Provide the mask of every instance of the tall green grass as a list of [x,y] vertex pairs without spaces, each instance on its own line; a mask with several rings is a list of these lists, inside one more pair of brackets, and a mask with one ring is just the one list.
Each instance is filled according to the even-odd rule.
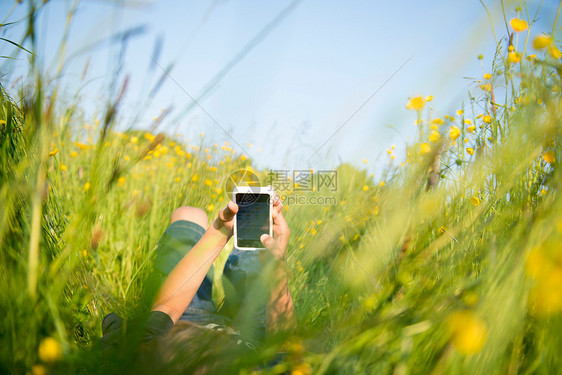
[[[338,190],[301,193],[310,196],[336,196],[337,205],[289,205],[284,209],[292,231],[288,259],[291,289],[300,326],[292,336],[266,345],[256,357],[269,358],[277,351],[289,352],[285,360],[273,367],[257,369],[253,358],[232,359],[241,373],[412,373],[556,373],[561,366],[562,298],[562,210],[559,191],[562,180],[559,172],[562,98],[560,93],[562,65],[554,41],[538,39],[535,52],[529,46],[514,46],[510,53],[507,39],[500,43],[490,75],[476,80],[462,111],[437,117],[430,98],[412,97],[408,106],[417,116],[417,140],[408,146],[406,158],[386,170],[377,182],[360,169],[344,163],[338,167]],[[231,172],[248,167],[266,182],[268,170],[254,171],[251,161],[227,144],[218,145],[205,138],[190,144],[170,136],[131,129],[123,132],[115,131],[120,95],[112,99],[100,118],[84,119],[79,101],[69,103],[33,69],[33,82],[20,92],[8,92],[2,82],[0,113],[0,313],[0,372],[97,372],[106,359],[97,357],[95,343],[101,335],[101,319],[112,310],[129,319],[149,309],[142,292],[151,267],[157,242],[176,206],[189,205],[205,208],[212,220],[226,203],[225,184]],[[220,275],[230,247],[216,261],[214,297],[218,304],[225,294]]]

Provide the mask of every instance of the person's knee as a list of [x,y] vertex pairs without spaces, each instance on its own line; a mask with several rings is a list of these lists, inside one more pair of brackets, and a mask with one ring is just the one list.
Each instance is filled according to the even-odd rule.
[[184,220],[193,222],[203,227],[203,228],[207,228],[208,224],[208,219],[207,215],[205,211],[199,208],[188,206],[183,206],[178,208],[172,213],[171,218],[171,223],[180,220]]

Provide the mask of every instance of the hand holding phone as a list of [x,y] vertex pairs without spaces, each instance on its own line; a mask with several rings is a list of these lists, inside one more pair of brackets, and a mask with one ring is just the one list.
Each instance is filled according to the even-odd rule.
[[[264,234],[260,239],[261,241],[267,249],[269,254],[275,259],[285,261],[286,259],[287,246],[289,241],[290,231],[289,227],[281,211],[282,206],[279,201],[279,205],[274,205],[272,216],[273,216],[273,227],[274,237]],[[263,257],[260,257],[260,261],[265,264]]]
[[225,208],[224,208],[219,212],[218,216],[214,221],[212,225],[214,228],[218,230],[227,237],[227,242],[233,234],[234,221],[234,217],[238,211],[238,206],[234,202],[230,201]]
[[234,219],[234,247],[240,250],[263,250],[265,248],[260,239],[263,234],[273,235],[273,203],[274,191],[269,187],[255,187],[239,186],[234,189],[233,194],[233,200],[238,207],[238,211]]

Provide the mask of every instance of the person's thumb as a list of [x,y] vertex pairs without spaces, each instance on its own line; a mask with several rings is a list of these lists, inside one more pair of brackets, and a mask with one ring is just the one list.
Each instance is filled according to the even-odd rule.
[[277,248],[278,247],[276,242],[274,238],[267,234],[262,234],[260,238],[260,240],[265,247],[266,248],[269,250],[273,250]]

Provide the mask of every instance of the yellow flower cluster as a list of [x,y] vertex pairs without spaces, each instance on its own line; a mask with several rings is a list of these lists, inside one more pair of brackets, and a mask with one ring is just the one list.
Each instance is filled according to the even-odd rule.
[[538,50],[544,49],[546,48],[551,57],[555,59],[559,59],[562,57],[562,53],[555,44],[552,37],[545,34],[539,34],[533,41],[533,47]]
[[514,18],[510,20],[510,25],[515,32],[521,32],[527,30],[528,26],[528,25],[527,21],[520,19]]
[[415,110],[418,111],[423,109],[425,105],[425,103],[424,99],[420,96],[415,96],[417,97],[410,98],[407,103],[406,108],[411,110]]
[[471,311],[465,310],[454,312],[447,317],[447,324],[449,331],[452,336],[452,341],[457,351],[462,354],[467,355],[471,355],[479,352],[483,347],[486,341],[487,335],[487,326],[485,322]]
[[531,250],[526,261],[526,273],[533,281],[533,286],[529,292],[528,303],[531,312],[536,315],[542,316],[554,314],[562,311],[562,280],[562,252],[559,243],[552,241],[546,243]]
[[40,360],[46,363],[52,363],[57,361],[61,359],[63,355],[62,347],[60,343],[56,339],[51,337],[47,337],[40,342],[38,350],[38,355]]

